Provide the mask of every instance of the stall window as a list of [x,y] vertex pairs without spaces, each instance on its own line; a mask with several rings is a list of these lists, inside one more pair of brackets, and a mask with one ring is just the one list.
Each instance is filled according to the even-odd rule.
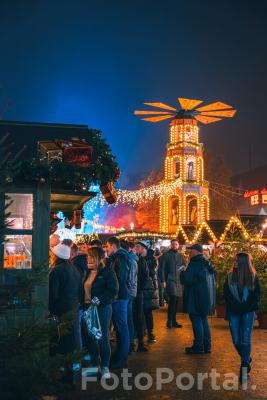
[[4,268],[13,269],[27,269],[32,267],[32,241],[33,219],[33,194],[17,193],[7,193],[5,201],[6,205],[9,205],[7,210],[9,214],[8,221],[9,224],[6,233],[4,247]]
[[262,197],[262,202],[263,204],[267,204],[267,194],[263,194]]
[[33,194],[23,194],[11,193],[13,194],[8,194],[6,200],[6,204],[10,203],[10,206],[8,208],[8,212],[10,213],[9,222],[9,229],[14,229],[25,230],[32,229],[33,225]]

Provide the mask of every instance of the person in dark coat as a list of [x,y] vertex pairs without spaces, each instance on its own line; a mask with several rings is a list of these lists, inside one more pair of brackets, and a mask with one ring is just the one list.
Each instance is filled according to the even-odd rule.
[[137,334],[138,344],[137,352],[147,352],[148,350],[144,343],[144,291],[150,280],[149,273],[149,268],[148,263],[146,257],[147,255],[148,245],[146,241],[139,241],[136,246],[136,252],[138,256],[138,264],[137,287],[137,294],[134,303],[133,309],[135,329]]
[[112,357],[111,368],[116,369],[120,369],[127,366],[129,349],[130,345],[129,340],[129,334],[127,318],[127,307],[129,298],[130,286],[130,264],[128,252],[120,247],[120,243],[119,239],[115,237],[110,237],[107,242],[108,266],[115,271],[119,284],[119,289],[117,299],[112,303],[113,313],[113,321],[116,332],[117,340],[117,345],[115,353]]
[[179,252],[179,242],[176,238],[171,241],[171,249],[164,254],[161,258],[160,263],[160,270],[162,287],[165,289],[169,299],[168,302],[168,313],[167,328],[182,328],[182,325],[176,321],[176,314],[179,302],[183,295],[183,289],[180,280],[180,268],[185,264],[183,258]]
[[154,329],[153,310],[160,308],[159,307],[159,301],[158,278],[158,262],[154,256],[154,252],[150,247],[147,251],[146,260],[148,265],[149,275],[150,279],[144,289],[144,313],[147,331],[148,339],[150,343],[156,343],[156,338],[154,334]]
[[[58,328],[60,332],[59,338],[57,335],[52,338],[51,355],[55,355],[56,353],[63,354],[73,353],[74,351],[79,349],[78,328],[78,313],[80,304],[81,286],[82,284],[80,275],[74,266],[69,262],[71,250],[69,246],[62,244],[58,244],[51,249],[55,257],[54,266],[51,270],[49,276],[49,310],[51,317],[58,319]],[[66,379],[72,383],[73,373],[70,364],[66,369]]]
[[93,247],[88,250],[88,257],[91,270],[97,272],[92,276],[89,275],[84,285],[85,289],[85,298],[88,305],[93,301],[98,305],[98,313],[102,334],[102,339],[98,342],[92,337],[87,337],[87,342],[89,353],[91,357],[92,368],[90,370],[90,375],[98,375],[98,368],[100,364],[102,378],[106,379],[110,378],[109,367],[111,353],[109,331],[112,314],[112,303],[116,300],[119,289],[118,279],[114,271],[110,266],[106,266],[104,250],[98,247]]
[[88,264],[88,255],[86,254],[79,254],[79,249],[77,245],[73,243],[71,247],[71,261],[77,270],[81,278],[82,283],[81,287],[80,300],[81,298],[80,304],[80,308],[78,318],[78,328],[79,346],[79,350],[81,351],[83,347],[82,330],[82,318],[84,310],[84,283],[87,278],[89,273]]
[[192,324],[194,336],[194,341],[193,346],[185,348],[187,354],[194,354],[211,353],[211,336],[207,316],[213,313],[215,306],[215,270],[211,263],[204,258],[202,245],[196,244],[188,248],[190,251],[190,261],[187,268],[180,273],[181,282],[184,286],[184,309],[189,315]]
[[135,329],[134,331],[133,309],[133,305],[137,294],[137,287],[138,265],[138,257],[135,252],[134,249],[135,246],[133,242],[130,242],[123,240],[121,242],[121,247],[125,249],[128,252],[130,264],[130,286],[129,299],[127,307],[127,318],[129,334],[130,345],[129,350],[129,354],[130,356],[135,349],[134,342]]
[[258,278],[250,255],[246,253],[238,253],[235,258],[233,270],[227,276],[224,287],[224,296],[226,303],[226,319],[229,321],[229,325],[234,346],[241,359],[240,374],[240,380],[242,384],[247,379],[247,375],[251,369],[251,336],[253,329],[255,317],[255,312],[259,309],[260,293],[260,287]]

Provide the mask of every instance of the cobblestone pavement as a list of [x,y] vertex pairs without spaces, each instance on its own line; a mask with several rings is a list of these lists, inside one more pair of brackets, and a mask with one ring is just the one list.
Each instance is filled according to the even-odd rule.
[[[222,319],[212,318],[210,322],[212,332],[213,346],[211,354],[189,356],[184,353],[184,348],[192,343],[191,323],[184,314],[179,314],[177,319],[183,324],[183,329],[177,329],[167,330],[166,325],[166,308],[155,312],[155,331],[157,338],[157,343],[150,345],[150,353],[136,353],[129,358],[129,373],[133,373],[133,378],[129,378],[129,385],[133,384],[135,377],[141,372],[149,373],[154,381],[150,390],[140,390],[135,387],[131,390],[123,390],[122,378],[117,389],[113,391],[103,389],[100,383],[89,382],[85,391],[80,390],[62,395],[62,399],[71,400],[99,399],[104,400],[143,400],[204,399],[218,400],[223,399],[245,399],[250,400],[255,399],[267,399],[267,331],[258,329],[256,321],[253,336],[253,345],[252,354],[253,360],[251,376],[248,382],[248,389],[226,390],[222,386],[225,381],[224,374],[231,373],[239,374],[239,359],[233,348],[227,322]],[[162,384],[162,390],[156,390],[156,368],[171,368],[174,373],[174,378],[171,383]],[[218,390],[212,389],[211,379],[206,379],[203,384],[203,390],[197,389],[197,379],[198,373],[210,373],[213,368],[222,375],[217,379],[217,385],[222,388]],[[177,389],[176,377],[185,372],[191,374],[195,382],[193,387],[188,390]],[[185,386],[190,383],[185,377],[181,384]],[[146,384],[147,380],[141,380],[141,384]],[[118,375],[122,372],[116,371]]]

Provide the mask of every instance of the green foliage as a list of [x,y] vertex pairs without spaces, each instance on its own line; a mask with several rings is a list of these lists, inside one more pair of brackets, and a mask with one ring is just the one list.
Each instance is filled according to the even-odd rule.
[[[1,282],[0,289],[0,367],[1,371],[0,378],[0,384],[4,398],[12,400],[31,400],[40,399],[42,394],[53,394],[61,392],[64,388],[59,371],[59,367],[67,367],[81,358],[81,354],[77,354],[49,356],[50,344],[49,337],[56,331],[56,325],[52,326],[46,315],[47,304],[42,304],[35,295],[36,287],[45,286],[47,282],[48,266],[34,267],[31,271],[21,271],[17,276],[15,284],[10,284],[12,277],[12,272],[1,270],[0,275]],[[60,320],[61,328],[61,335],[68,334],[75,315],[64,315]]]

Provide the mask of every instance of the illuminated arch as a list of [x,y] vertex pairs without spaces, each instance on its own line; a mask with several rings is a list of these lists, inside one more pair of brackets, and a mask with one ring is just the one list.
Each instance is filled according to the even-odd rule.
[[226,226],[224,231],[219,240],[220,242],[224,242],[227,235],[232,226],[234,225],[241,230],[242,236],[247,240],[251,239],[249,234],[245,227],[239,218],[235,216],[232,216],[228,222]]
[[210,201],[208,196],[206,195],[202,195],[201,200],[201,219],[202,221],[206,221],[210,219]]
[[194,235],[193,239],[188,243],[192,244],[196,243],[199,239],[200,235],[201,237],[202,232],[206,230],[206,231],[213,242],[215,243],[218,241],[214,233],[208,224],[205,221],[201,223],[201,224]]
[[[199,197],[197,193],[193,192],[189,192],[185,194],[184,199],[184,216],[183,214],[184,219],[184,223],[187,224],[193,223],[198,224],[200,223],[199,203]],[[192,222],[192,215],[189,214],[193,212],[192,208],[190,211],[190,207],[196,207],[194,211],[196,214],[195,222]],[[195,201],[195,205],[194,206],[192,205],[192,201]]]
[[168,201],[169,213],[168,212],[169,218],[169,225],[176,226],[176,225],[180,225],[182,221],[182,206],[181,197],[179,194],[169,195]]

